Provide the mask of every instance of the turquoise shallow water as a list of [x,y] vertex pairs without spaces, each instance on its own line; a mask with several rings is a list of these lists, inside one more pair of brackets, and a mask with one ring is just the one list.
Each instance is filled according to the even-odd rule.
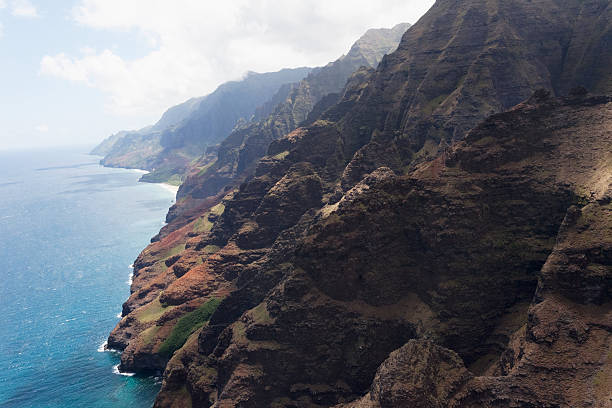
[[99,158],[72,151],[28,151],[24,152],[0,152],[0,407],[101,407],[150,407],[159,388],[159,379],[121,376],[113,373],[113,366],[119,363],[118,355],[97,350],[117,322],[122,303],[129,294],[130,264],[162,226],[164,217],[173,200],[173,194],[160,186],[136,182],[141,175],[134,171],[104,168],[96,164]]

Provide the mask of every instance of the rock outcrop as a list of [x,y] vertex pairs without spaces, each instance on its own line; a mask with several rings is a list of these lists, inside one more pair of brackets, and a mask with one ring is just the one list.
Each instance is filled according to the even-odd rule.
[[[523,325],[511,335],[499,357],[485,368],[477,364],[471,365],[472,373],[465,375],[463,361],[455,359],[452,366],[443,359],[424,366],[413,360],[423,357],[423,351],[415,352],[415,345],[410,343],[393,353],[380,367],[368,394],[359,400],[342,407],[390,407],[413,406],[446,407],[610,407],[612,399],[611,365],[612,335],[612,209],[611,202],[612,172],[604,157],[610,157],[610,118],[612,107],[609,98],[607,103],[596,108],[573,107],[587,120],[593,120],[597,125],[582,127],[582,133],[572,126],[562,132],[573,131],[566,140],[567,146],[555,152],[581,156],[592,146],[596,151],[602,136],[607,140],[605,147],[608,151],[597,159],[589,154],[578,159],[584,166],[571,175],[567,168],[560,167],[556,177],[563,174],[580,181],[578,185],[588,185],[588,198],[568,207],[555,239],[556,243],[541,270],[537,290],[526,315],[518,322]],[[438,379],[436,370],[443,370],[454,382],[455,386],[447,386],[448,378]],[[431,383],[439,386],[424,393],[418,392]],[[589,159],[593,159],[593,170],[578,171],[586,168]],[[431,355],[429,343],[420,343],[427,351],[426,358]],[[381,381],[392,393],[381,393]],[[575,121],[577,117],[569,114],[566,120]],[[591,116],[594,110],[604,114]],[[592,133],[592,137],[585,137],[584,132]],[[561,127],[568,122],[558,122]]]

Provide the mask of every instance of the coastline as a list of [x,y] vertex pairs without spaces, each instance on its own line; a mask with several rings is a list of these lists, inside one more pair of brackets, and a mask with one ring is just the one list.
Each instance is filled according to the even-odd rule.
[[[172,184],[166,183],[161,182],[163,183],[149,183],[152,184],[156,184],[160,186],[168,191],[172,192],[175,196],[175,199],[178,192],[179,188],[180,187]],[[147,174],[151,172],[147,170],[131,168],[117,167],[118,168],[124,168],[124,169],[133,171],[140,174]],[[105,157],[103,156],[94,155],[90,153],[89,153],[89,155],[91,155],[101,157]],[[98,163],[103,167],[108,167],[100,163]],[[109,167],[112,168],[116,168],[114,167]]]
[[[179,187],[168,183],[149,183],[152,184],[156,184],[160,186],[168,191],[174,193],[176,199],[176,194],[178,193]],[[149,171],[141,169],[129,169],[143,175],[146,174],[150,173]]]
[[165,183],[153,183],[159,185],[163,188],[174,193],[175,197],[178,192],[179,188],[180,187],[171,184]]

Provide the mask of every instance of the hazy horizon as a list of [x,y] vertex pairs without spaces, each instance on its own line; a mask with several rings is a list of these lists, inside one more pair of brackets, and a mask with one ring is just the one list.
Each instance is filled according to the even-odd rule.
[[136,130],[156,122],[166,109],[190,98],[208,94],[225,81],[240,79],[247,71],[270,72],[285,68],[322,66],[346,53],[353,42],[368,29],[393,26],[403,22],[415,23],[434,2],[388,0],[374,3],[363,1],[258,1],[234,0],[222,4],[192,0],[172,2],[135,0],[128,2],[113,0],[60,0],[51,5],[37,0],[0,0],[0,57],[5,61],[0,81],[3,91],[2,99],[3,128],[0,137],[0,150],[61,146],[92,147],[108,136],[121,130]]

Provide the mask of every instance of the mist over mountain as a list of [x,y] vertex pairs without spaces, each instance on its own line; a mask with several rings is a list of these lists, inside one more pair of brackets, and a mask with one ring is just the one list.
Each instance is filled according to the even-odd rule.
[[321,68],[316,68],[302,81],[282,87],[274,97],[259,108],[253,121],[240,125],[221,143],[216,154],[206,155],[197,162],[181,187],[178,195],[179,199],[189,196],[191,200],[182,200],[169,212],[168,221],[181,217],[182,221],[178,220],[169,227],[173,228],[193,218],[194,208],[201,202],[225,189],[239,184],[247,177],[251,175],[258,160],[265,155],[270,143],[285,136],[311,117],[319,114],[324,110],[338,101],[340,93],[353,73],[362,67],[373,68],[387,54],[395,51],[404,32],[411,26],[407,23],[401,23],[390,29],[370,29],[355,42],[347,54]]
[[250,72],[242,80],[229,82],[220,86],[212,93],[204,97],[193,98],[166,111],[156,125],[134,132],[120,132],[119,138],[115,135],[107,139],[91,153],[104,153],[103,165],[113,167],[140,168],[158,173],[147,176],[154,181],[167,181],[180,182],[180,176],[189,162],[204,152],[207,146],[216,144],[228,134],[240,119],[249,119],[254,113],[256,108],[272,96],[281,85],[299,80],[310,72],[310,68],[284,69],[278,72],[261,74]]

